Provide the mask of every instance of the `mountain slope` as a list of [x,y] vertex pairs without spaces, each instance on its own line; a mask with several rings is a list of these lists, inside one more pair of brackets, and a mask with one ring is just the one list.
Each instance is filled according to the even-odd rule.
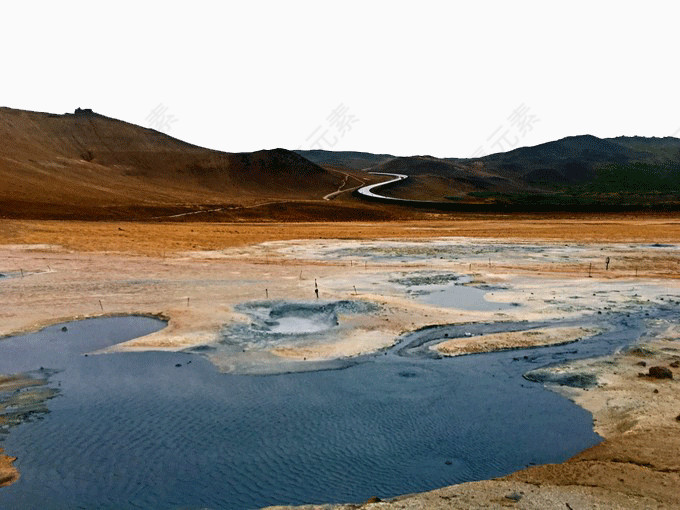
[[658,205],[680,204],[680,140],[675,138],[620,137],[612,139],[601,139],[588,135],[565,138],[531,147],[524,147],[475,159],[419,157],[394,158],[371,169],[380,172],[405,174],[411,177],[394,185],[386,193],[391,197],[416,200],[451,200],[463,203],[472,203],[525,205],[530,209],[533,204],[540,203],[542,207],[564,207],[572,209],[581,206],[616,204],[631,206],[654,207]]
[[662,163],[670,161],[680,162],[680,139],[672,137],[644,137],[636,136],[630,137],[624,136],[608,139],[614,143],[643,155],[647,163],[655,162]]
[[597,167],[603,164],[625,164],[644,156],[643,154],[614,142],[589,135],[569,137],[531,147],[523,147],[505,153],[493,154],[479,159],[483,168],[502,175],[519,177],[527,183],[561,184],[583,182],[594,178]]
[[349,170],[366,170],[390,160],[396,157],[388,154],[376,154],[352,151],[303,150],[295,150],[296,153],[321,166]]
[[246,205],[270,199],[301,200],[318,200],[325,194],[337,189],[340,178],[290,151],[279,149],[249,153],[225,153],[197,147],[155,131],[99,115],[88,110],[78,110],[73,114],[57,115],[0,108],[0,215],[19,217],[31,209],[38,216],[73,217],[115,217],[135,211],[143,217],[170,209],[181,209],[194,206],[227,205]]
[[482,168],[470,167],[462,163],[426,156],[412,156],[395,158],[374,167],[370,171],[385,173],[405,174],[411,177],[391,187],[388,194],[397,198],[424,200],[438,200],[455,190],[456,193],[494,189],[519,189],[510,178],[501,176],[493,172],[489,172]]

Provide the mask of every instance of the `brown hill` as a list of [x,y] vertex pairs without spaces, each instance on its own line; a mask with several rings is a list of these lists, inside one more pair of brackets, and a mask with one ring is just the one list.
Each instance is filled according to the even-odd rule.
[[148,218],[210,208],[237,209],[249,208],[261,203],[321,201],[323,196],[338,189],[344,176],[329,172],[293,152],[282,149],[266,150],[250,153],[225,153],[194,146],[159,132],[79,109],[73,114],[58,115],[0,108],[0,217],[77,218],[97,219],[114,218]]

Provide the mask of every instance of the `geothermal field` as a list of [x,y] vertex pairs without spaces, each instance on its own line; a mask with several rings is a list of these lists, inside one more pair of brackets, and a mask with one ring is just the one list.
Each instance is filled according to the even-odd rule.
[[398,510],[680,510],[680,109],[677,68],[679,2],[503,2],[425,1],[91,2],[68,0],[61,2],[6,2],[2,5],[0,119],[0,510]]
[[172,223],[5,221],[0,229],[0,335],[0,445],[2,449],[0,505],[5,508],[251,508],[279,505],[364,504],[364,508],[480,508],[514,506],[519,508],[672,507],[677,503],[680,336],[680,223],[672,217],[603,217],[595,218],[490,219],[483,221],[320,224]]

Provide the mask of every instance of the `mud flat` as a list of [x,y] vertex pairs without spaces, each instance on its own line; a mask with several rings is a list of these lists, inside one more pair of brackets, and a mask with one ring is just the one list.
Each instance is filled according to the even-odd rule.
[[[25,277],[1,279],[5,305],[0,312],[0,335],[31,331],[66,319],[121,314],[144,314],[168,319],[165,329],[120,344],[101,343],[95,351],[119,354],[73,358],[78,369],[50,375],[50,386],[81,400],[94,434],[70,444],[68,433],[83,424],[66,397],[49,400],[46,419],[12,428],[3,445],[23,475],[0,498],[19,504],[31,495],[20,487],[47,487],[73,507],[76,496],[87,505],[154,504],[248,507],[287,502],[355,501],[451,486],[375,506],[564,508],[569,506],[674,507],[670,491],[677,486],[677,371],[675,364],[677,332],[671,328],[680,299],[677,275],[680,236],[675,218],[646,220],[631,229],[616,220],[589,223],[589,232],[580,220],[563,220],[558,243],[554,227],[530,220],[522,224],[533,241],[508,239],[507,223],[473,227],[416,223],[402,225],[296,226],[284,232],[279,226],[202,225],[82,224],[14,222],[0,225],[2,273],[26,271]],[[525,331],[543,331],[545,347],[443,358],[431,347],[455,339],[485,338],[497,347],[527,348]],[[676,377],[659,380],[639,374],[658,364],[668,368]],[[87,465],[50,473],[64,458],[80,459],[86,451]],[[187,460],[170,488],[163,465],[175,465],[177,457]],[[500,386],[475,383],[481,365]],[[478,424],[506,423],[505,433],[491,427],[480,438]],[[135,476],[119,477],[140,459],[148,459]],[[7,375],[38,368],[31,364],[3,369]],[[431,237],[476,231],[478,237]],[[639,351],[619,350],[636,340],[643,344]],[[506,478],[449,486],[455,483],[499,476]],[[209,477],[191,482],[191,473],[211,473]],[[203,446],[216,437],[222,451]],[[219,416],[219,429],[201,418]],[[407,425],[394,444],[395,425]],[[603,340],[609,351],[588,350]],[[126,445],[126,452],[108,450],[110,444]],[[578,408],[543,384],[578,402]],[[357,313],[339,304],[360,303]],[[550,423],[534,421],[533,416],[552,419]],[[275,416],[276,426],[261,428]],[[461,422],[462,407],[471,413]],[[310,448],[309,435],[320,440]]]
[[445,356],[455,356],[467,354],[526,348],[571,343],[588,336],[594,335],[597,331],[580,327],[558,328],[541,328],[523,331],[517,331],[491,334],[448,340],[435,345],[432,349]]
[[[7,434],[10,428],[46,411],[45,402],[56,394],[55,390],[44,388],[46,382],[45,378],[36,377],[29,374],[19,374],[15,375],[0,375],[0,433]],[[16,482],[20,476],[18,469],[13,464],[18,458],[4,454],[4,450],[0,447],[0,487],[6,487]]]
[[[47,413],[47,401],[58,394],[58,390],[46,386],[49,372],[44,369],[35,373],[29,373],[6,375],[0,375],[0,434],[8,434],[10,429],[18,425],[42,418],[43,414]],[[18,458],[4,454],[4,450],[0,447],[0,487],[6,487],[18,481],[20,477],[19,470],[13,465]]]
[[356,299],[306,301],[286,300],[254,301],[235,306],[235,311],[244,315],[247,320],[235,321],[221,329],[219,339],[215,342],[193,348],[191,352],[203,354],[223,372],[260,375],[342,368],[355,363],[357,357],[374,353],[393,344],[395,338],[383,328],[377,329],[375,323],[375,315],[382,315],[381,307],[372,301]]

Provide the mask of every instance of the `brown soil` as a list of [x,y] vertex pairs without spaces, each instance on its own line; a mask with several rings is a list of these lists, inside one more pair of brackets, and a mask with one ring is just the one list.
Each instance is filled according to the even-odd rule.
[[0,244],[57,244],[76,251],[115,251],[151,255],[190,250],[212,250],[278,240],[307,239],[384,239],[399,238],[422,239],[451,236],[509,239],[528,241],[539,240],[574,242],[680,243],[680,214],[659,215],[513,215],[464,215],[426,220],[377,222],[249,223],[245,222],[225,223],[203,222],[181,223],[116,222],[48,221],[24,221],[10,220],[0,221]]

